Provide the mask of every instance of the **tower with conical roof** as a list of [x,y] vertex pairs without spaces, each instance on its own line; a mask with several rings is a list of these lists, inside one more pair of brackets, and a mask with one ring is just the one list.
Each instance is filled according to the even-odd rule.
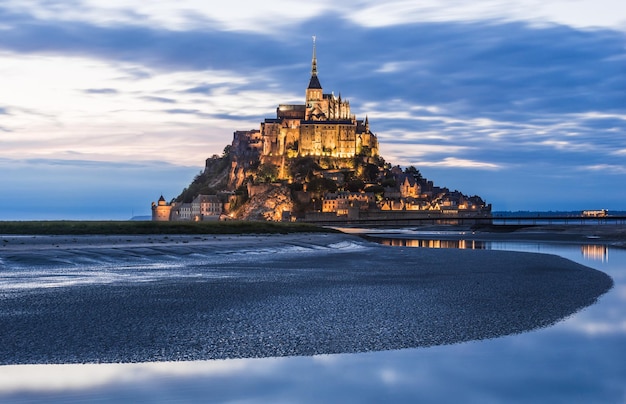
[[165,198],[161,195],[157,203],[153,202],[151,207],[152,211],[152,221],[169,221],[170,219],[172,206],[166,202]]

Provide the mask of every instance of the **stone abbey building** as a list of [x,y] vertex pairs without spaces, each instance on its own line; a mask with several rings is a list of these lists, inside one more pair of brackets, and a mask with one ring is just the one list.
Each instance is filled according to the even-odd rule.
[[363,120],[358,120],[351,112],[349,101],[324,92],[317,74],[317,63],[315,41],[314,37],[311,76],[306,92],[304,104],[280,104],[277,109],[277,116],[273,119],[266,119],[261,123],[260,134],[262,144],[261,159],[263,163],[271,163],[281,167],[285,157],[290,158],[304,156],[324,156],[342,159],[348,159],[358,155],[369,157],[378,156],[378,143],[376,135],[371,132],[367,117]]

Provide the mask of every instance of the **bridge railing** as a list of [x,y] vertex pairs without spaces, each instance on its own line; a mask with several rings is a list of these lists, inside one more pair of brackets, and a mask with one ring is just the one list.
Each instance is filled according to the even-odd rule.
[[541,215],[535,217],[529,216],[507,216],[493,215],[492,220],[493,225],[587,225],[622,225],[626,224],[626,215],[614,216],[592,217],[594,216],[551,215],[547,216]]

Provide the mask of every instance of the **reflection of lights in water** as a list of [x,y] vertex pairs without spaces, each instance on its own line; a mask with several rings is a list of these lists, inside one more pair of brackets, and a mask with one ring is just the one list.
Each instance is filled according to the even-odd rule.
[[[462,239],[458,240],[418,239],[382,239],[378,242],[385,245],[400,247],[413,247],[432,248],[436,249],[443,248],[469,249],[476,250],[480,249],[497,250],[506,250],[511,249],[511,245],[489,241],[467,240]],[[609,259],[609,247],[605,245],[580,245],[581,252],[584,259],[589,260],[599,261],[603,263],[608,263]],[[521,251],[531,251],[527,246]],[[518,248],[513,248],[513,250],[518,250]],[[533,252],[542,252],[538,250]],[[513,244],[520,244],[518,243],[510,243]]]
[[605,245],[581,245],[581,252],[584,258],[604,262],[608,262],[608,247]]
[[442,248],[467,249],[486,249],[488,248],[485,242],[473,240],[448,240],[426,239],[381,239],[380,243],[387,246],[406,247],[412,247],[433,248],[437,249]]

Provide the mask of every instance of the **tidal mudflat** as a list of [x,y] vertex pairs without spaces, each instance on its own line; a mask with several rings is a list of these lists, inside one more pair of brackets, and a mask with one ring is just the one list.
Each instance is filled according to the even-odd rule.
[[0,361],[1,365],[175,361],[292,356],[366,352],[449,344],[498,337],[548,326],[591,304],[613,285],[608,275],[553,255],[495,251],[436,250],[382,246],[342,234],[298,234],[294,235],[220,236],[3,236],[0,242]]

